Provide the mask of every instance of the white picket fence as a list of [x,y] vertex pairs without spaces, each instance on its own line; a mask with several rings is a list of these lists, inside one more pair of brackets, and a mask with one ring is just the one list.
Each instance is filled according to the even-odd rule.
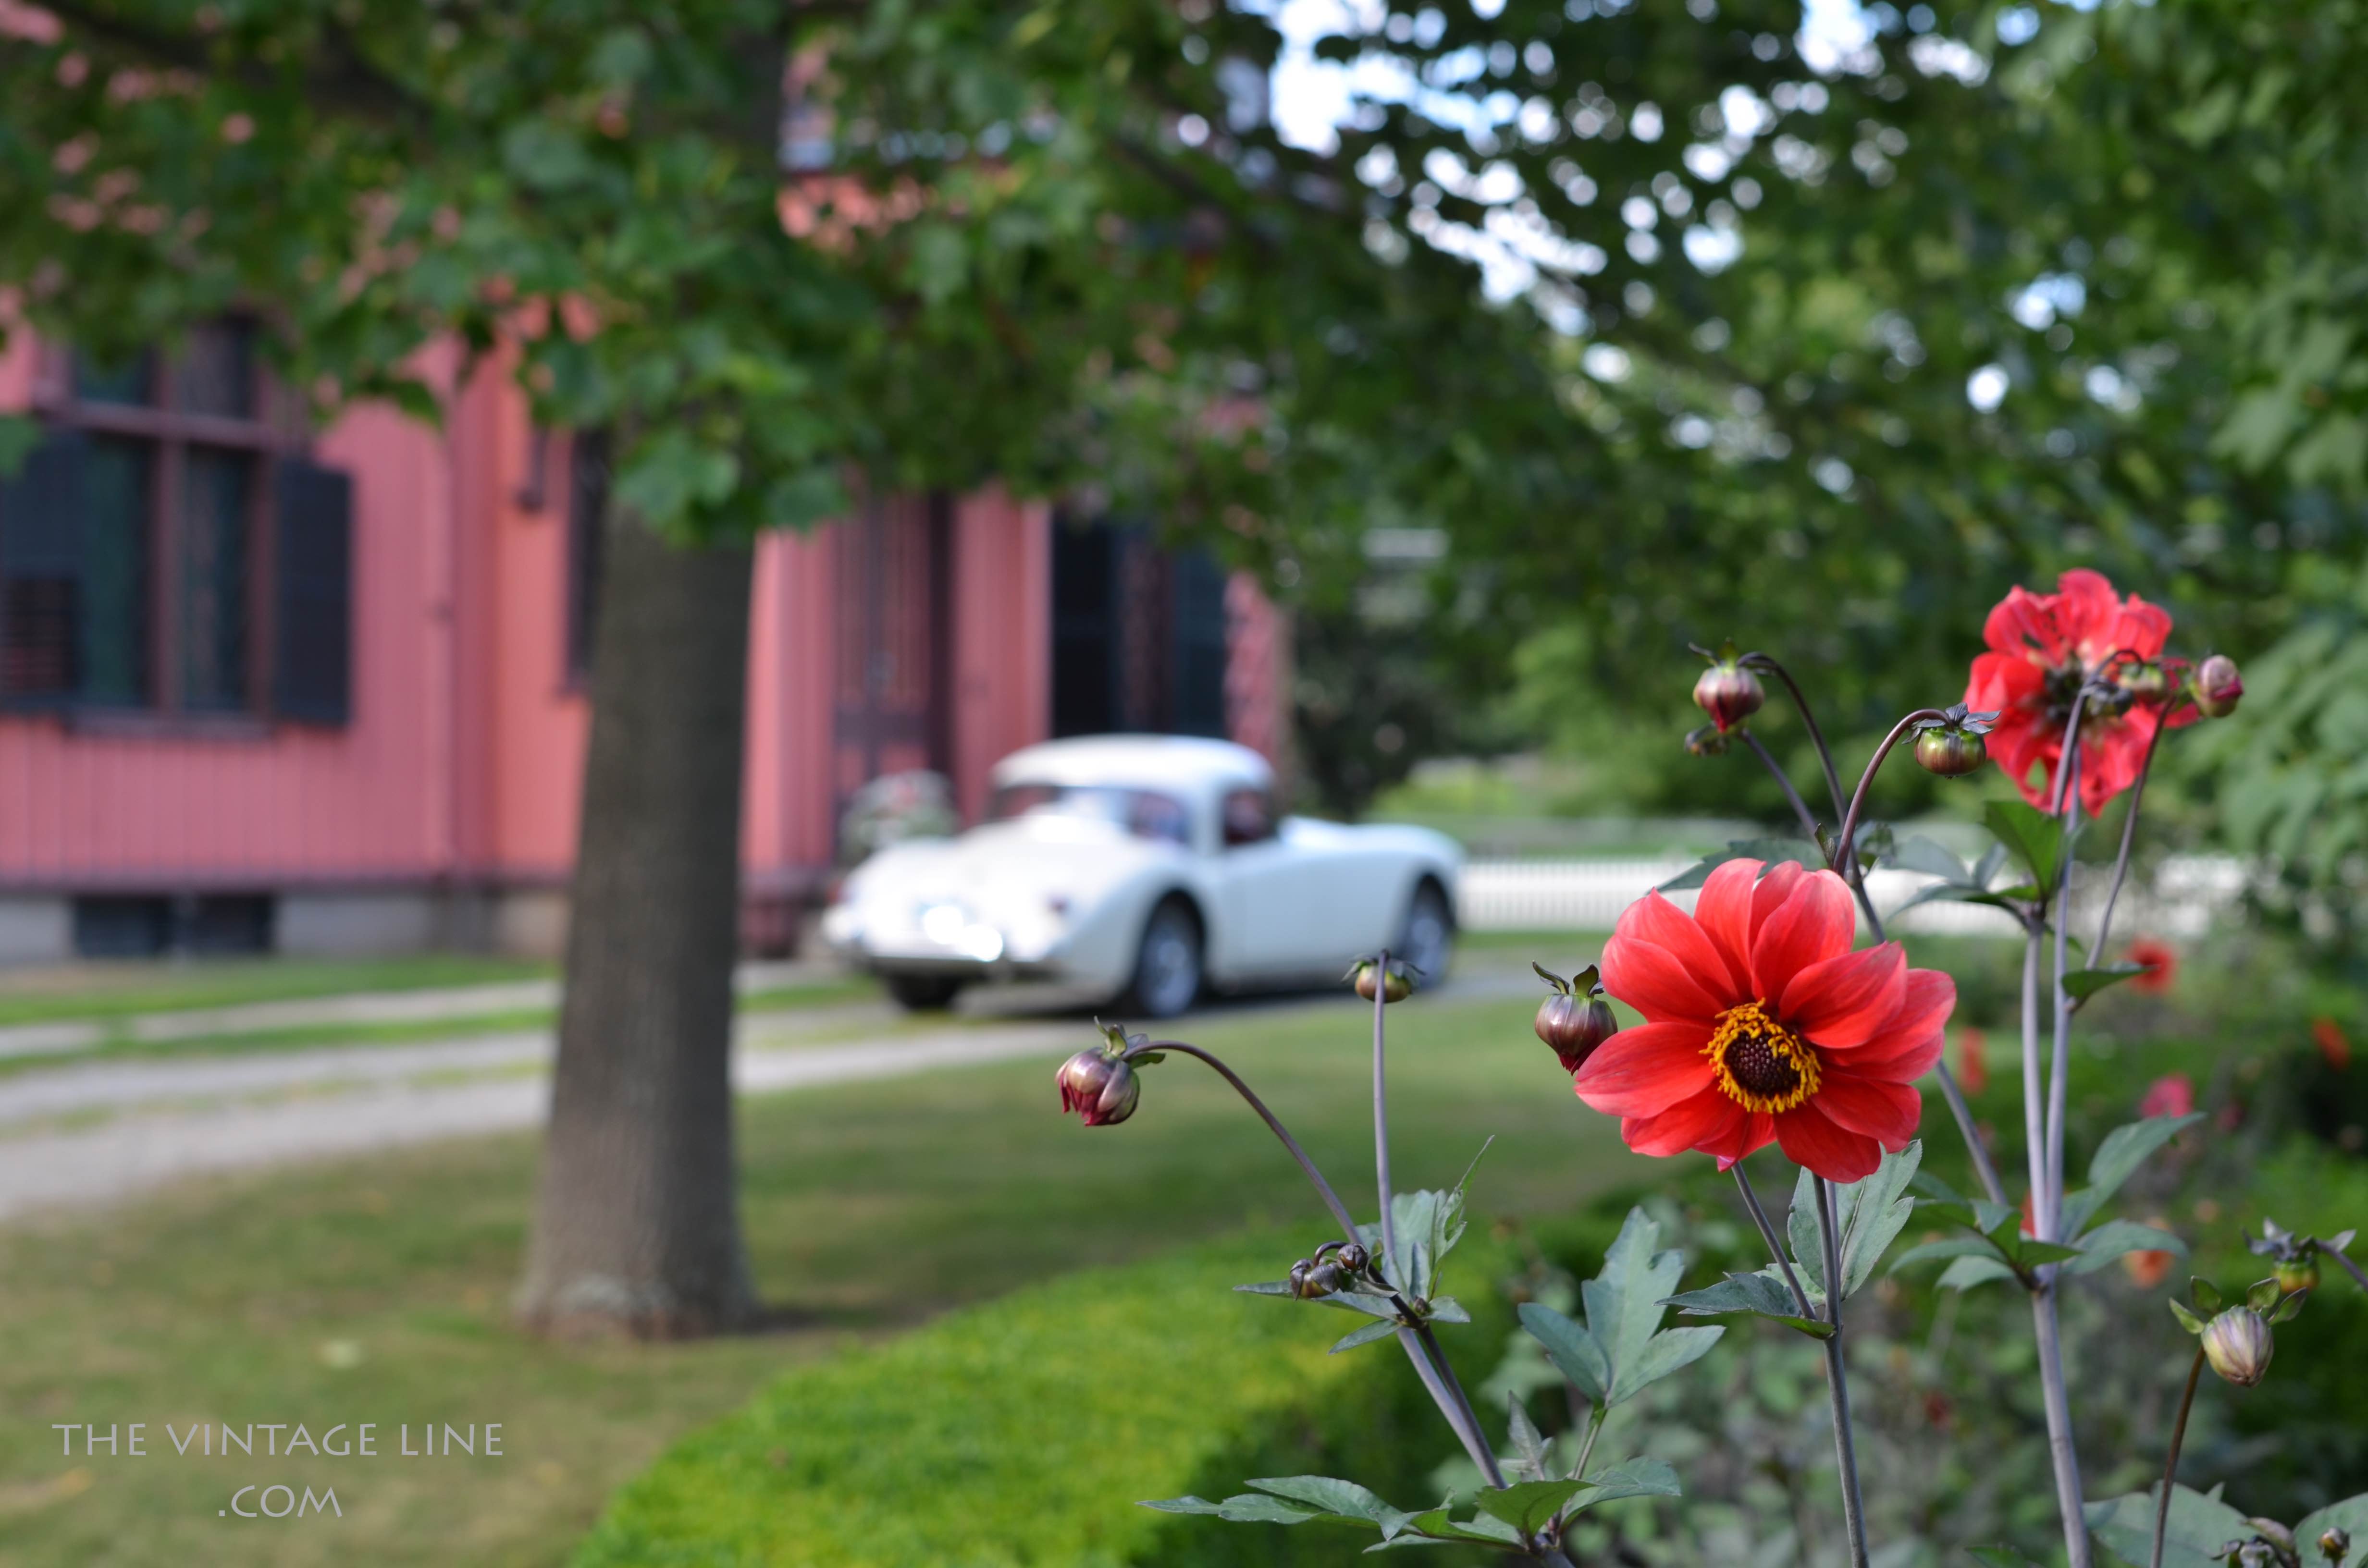
[[[1690,858],[1577,860],[1474,860],[1463,866],[1457,892],[1458,920],[1465,930],[1610,931],[1626,906],[1695,863]],[[2244,863],[2234,857],[2192,856],[2168,858],[2147,884],[2134,876],[2116,912],[2116,928],[2125,933],[2147,932],[2169,937],[2193,938],[2235,910],[2248,876]],[[1887,924],[1893,930],[1921,934],[2014,937],[2020,929],[2009,915],[1986,905],[1938,901],[1919,905]],[[1890,912],[1937,879],[1915,872],[1884,869],[1869,875],[1869,892],[1879,910]],[[2083,867],[2074,881],[2074,930],[2093,922],[2104,892],[2105,874]],[[1670,894],[1682,907],[1691,908],[1694,892]]]

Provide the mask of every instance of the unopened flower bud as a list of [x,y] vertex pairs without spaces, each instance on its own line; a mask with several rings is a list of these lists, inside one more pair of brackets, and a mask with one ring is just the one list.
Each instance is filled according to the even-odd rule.
[[1694,702],[1709,716],[1721,734],[1736,728],[1765,703],[1764,690],[1756,675],[1730,658],[1713,661],[1698,679],[1692,694]]
[[1385,966],[1372,960],[1362,960],[1355,968],[1355,993],[1368,1001],[1374,999],[1377,986],[1381,989],[1385,1004],[1401,1002],[1412,994],[1413,983],[1402,967],[1394,962]]
[[1565,1071],[1576,1074],[1588,1058],[1618,1030],[1617,1020],[1596,983],[1598,971],[1591,967],[1568,983],[1534,963],[1532,967],[1554,990],[1541,1005],[1533,1023],[1538,1038],[1554,1049]]
[[1288,1276],[1292,1296],[1304,1300],[1315,1300],[1336,1293],[1344,1282],[1338,1267],[1328,1261],[1320,1263],[1304,1258],[1293,1265]]
[[1704,725],[1689,732],[1684,740],[1685,747],[1689,754],[1697,756],[1724,756],[1728,748],[1727,736],[1713,725]]
[[2204,659],[2195,673],[2192,687],[2192,695],[2198,710],[2207,717],[2221,718],[2234,711],[2245,690],[2236,663],[2225,654],[2214,654]]
[[1918,738],[1915,747],[1916,761],[1930,772],[1945,777],[1961,777],[1978,771],[1987,761],[1987,744],[1981,734],[1952,726],[1925,731]]
[[2314,1248],[2309,1254],[2279,1260],[2274,1267],[2274,1277],[2282,1293],[2289,1295],[2298,1292],[2316,1290],[2321,1282],[2321,1274]]
[[1349,1243],[1338,1248],[1335,1256],[1342,1269],[1351,1275],[1362,1273],[1369,1266],[1370,1256],[1366,1248],[1357,1243]]
[[2330,1528],[2318,1537],[2316,1544],[2320,1554],[2330,1564],[2341,1565],[2351,1551],[2351,1540],[2348,1532],[2339,1526]]
[[1123,1121],[1135,1111],[1141,1086],[1133,1067],[1106,1048],[1092,1048],[1076,1053],[1062,1065],[1057,1074],[1064,1113],[1078,1112],[1087,1127],[1113,1125]]
[[2205,1324],[2202,1336],[2203,1350],[2213,1369],[2225,1380],[2240,1387],[2252,1387],[2262,1381],[2274,1353],[2273,1333],[2260,1313],[2243,1304],[2221,1312]]

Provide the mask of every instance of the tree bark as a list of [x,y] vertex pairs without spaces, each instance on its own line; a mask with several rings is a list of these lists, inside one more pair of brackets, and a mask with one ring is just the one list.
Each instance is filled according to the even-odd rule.
[[611,501],[594,642],[591,728],[566,949],[565,983],[539,1208],[517,1310],[528,1327],[541,1334],[686,1337],[744,1328],[758,1315],[738,1220],[729,1073],[738,912],[738,852],[752,548],[746,542],[677,548]]

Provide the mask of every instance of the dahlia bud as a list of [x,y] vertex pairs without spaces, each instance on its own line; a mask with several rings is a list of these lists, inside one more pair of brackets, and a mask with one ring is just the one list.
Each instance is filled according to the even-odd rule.
[[1941,718],[1918,721],[1915,752],[1916,761],[1929,771],[1943,777],[1962,777],[1978,771],[1987,760],[1986,735],[1997,717],[1997,713],[1972,713],[1963,702],[1951,706]]
[[1308,1300],[1319,1299],[1338,1292],[1344,1283],[1341,1269],[1334,1263],[1303,1259],[1293,1265],[1288,1276],[1292,1293],[1296,1299]]
[[2318,1537],[2316,1544],[2320,1554],[2331,1564],[2341,1565],[2351,1551],[2351,1540],[2348,1532],[2339,1526],[2330,1528]]
[[1352,970],[1356,994],[1369,1001],[1374,999],[1377,988],[1381,991],[1384,1004],[1401,1002],[1412,994],[1413,984],[1404,965],[1395,959],[1384,964],[1369,959],[1360,960]]
[[2317,1289],[2322,1279],[2315,1252],[2309,1256],[2279,1260],[2274,1268],[2274,1278],[2282,1294],[2288,1295]]
[[1357,1243],[1349,1243],[1340,1246],[1334,1255],[1342,1269],[1350,1275],[1362,1274],[1370,1264],[1370,1256],[1366,1248]]
[[1141,1085],[1133,1065],[1124,1058],[1142,1037],[1129,1038],[1121,1028],[1104,1025],[1105,1045],[1082,1051],[1064,1062],[1056,1074],[1064,1113],[1079,1112],[1087,1127],[1115,1125],[1134,1113]]
[[1692,694],[1694,702],[1709,715],[1718,732],[1723,734],[1736,728],[1764,704],[1765,693],[1757,676],[1729,655],[1714,659],[1698,679]]
[[2192,697],[2198,710],[2207,717],[2221,718],[2234,711],[2245,690],[2236,662],[2223,654],[2214,654],[2204,659],[2195,673],[2192,686]]
[[1554,989],[1537,1011],[1533,1027],[1540,1039],[1553,1048],[1565,1070],[1575,1074],[1589,1056],[1617,1031],[1618,1024],[1598,982],[1599,970],[1592,965],[1567,983],[1533,962],[1532,969]]
[[2248,1306],[2240,1305],[2225,1310],[2206,1323],[2202,1336],[2203,1351],[2215,1372],[2227,1381],[2244,1388],[2260,1384],[2269,1367],[2274,1351],[2273,1336],[2266,1318]]

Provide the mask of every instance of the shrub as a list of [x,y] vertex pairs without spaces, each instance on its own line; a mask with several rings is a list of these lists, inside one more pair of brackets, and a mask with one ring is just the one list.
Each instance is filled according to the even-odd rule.
[[[1427,1495],[1427,1473],[1452,1446],[1402,1355],[1386,1344],[1329,1357],[1330,1340],[1360,1321],[1227,1291],[1229,1284],[1276,1277],[1312,1238],[1271,1232],[1171,1253],[1137,1266],[1077,1273],[950,1316],[905,1337],[787,1375],[737,1413],[683,1439],[619,1494],[575,1557],[576,1568],[861,1568],[861,1564],[1074,1565],[1340,1562],[1360,1546],[1354,1536],[1322,1525],[1247,1529],[1135,1507],[1138,1498],[1229,1494],[1244,1476],[1351,1472],[1405,1496]],[[1493,1288],[1507,1267],[1502,1253],[1476,1241],[1453,1264],[1457,1294],[1476,1315],[1452,1348],[1475,1381],[1492,1363],[1510,1322]]]

